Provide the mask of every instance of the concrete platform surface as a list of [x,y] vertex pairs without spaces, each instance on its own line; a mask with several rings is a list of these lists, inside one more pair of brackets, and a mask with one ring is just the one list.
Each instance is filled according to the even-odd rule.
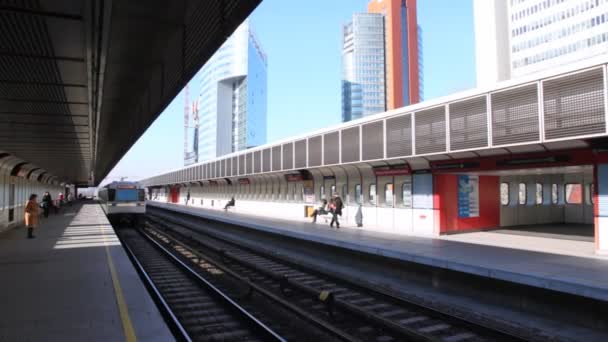
[[26,229],[21,227],[0,234],[0,341],[173,341],[173,337],[110,226],[100,206],[91,202],[67,207],[58,214],[40,220],[40,224],[35,233],[36,239],[26,239]]
[[[545,248],[544,252],[484,244],[478,241],[474,243],[470,242],[456,241],[459,235],[437,238],[430,238],[390,234],[346,227],[342,227],[338,230],[330,228],[325,224],[316,224],[270,218],[187,206],[179,204],[148,202],[149,205],[195,215],[263,231],[367,253],[488,277],[606,301],[608,300],[608,259],[597,257],[586,257],[554,253],[560,248]],[[505,234],[492,234],[492,238],[498,239],[505,238]],[[548,244],[555,242],[550,239],[535,240]],[[560,244],[565,240],[557,240]]]

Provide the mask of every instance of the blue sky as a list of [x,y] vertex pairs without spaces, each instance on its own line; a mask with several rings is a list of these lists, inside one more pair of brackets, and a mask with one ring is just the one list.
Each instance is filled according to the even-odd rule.
[[[341,51],[341,26],[349,21],[353,13],[366,11],[368,0],[310,0],[306,1],[264,0],[251,16],[252,23],[263,48],[268,56],[268,118],[268,142],[339,123],[341,118],[340,97]],[[423,31],[424,81],[424,92],[426,100],[475,87],[474,41],[472,0],[418,0],[418,21]],[[107,180],[114,180],[120,177],[136,180],[183,166],[183,94],[179,94],[108,175]]]

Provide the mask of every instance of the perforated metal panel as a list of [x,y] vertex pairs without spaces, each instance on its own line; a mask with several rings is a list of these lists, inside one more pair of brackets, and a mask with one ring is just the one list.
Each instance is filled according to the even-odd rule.
[[423,154],[445,152],[446,150],[446,138],[445,115],[445,106],[435,108],[426,110],[415,113],[415,120],[416,154]]
[[232,158],[228,158],[226,161],[226,175],[227,177],[231,177],[233,175],[232,170]]
[[539,140],[538,103],[538,93],[536,84],[533,84],[521,87],[491,94],[492,118],[492,139],[493,145],[501,145],[535,141]]
[[359,126],[349,128],[341,131],[341,163],[355,162],[360,161],[360,137]]
[[239,172],[238,174],[240,175],[244,175],[245,173],[245,155],[239,155],[238,158],[239,158],[239,162],[238,166]]
[[263,172],[270,172],[271,170],[271,152],[270,148],[263,150],[262,159],[263,163],[262,164],[262,168]]
[[603,72],[600,68],[543,82],[544,116],[545,139],[554,139],[601,133],[605,133],[605,112],[603,91],[604,85]]
[[332,132],[324,135],[324,141],[323,145],[324,153],[324,165],[338,164],[340,160],[339,157],[339,132]]
[[282,149],[283,147],[283,159],[282,157],[283,170],[288,170],[293,168],[293,143],[289,143],[287,144],[283,144]]
[[262,162],[261,155],[261,151],[255,151],[254,154],[254,172],[256,173],[260,173],[261,171],[261,166]]
[[272,147],[272,171],[280,171],[282,163],[281,162],[282,151],[281,150],[281,145]]
[[247,172],[248,174],[252,174],[254,169],[254,165],[253,152],[251,152],[247,154]]
[[382,120],[377,122],[370,123],[368,124],[362,125],[362,159],[365,160],[381,159],[384,158],[384,124]]
[[322,136],[316,136],[308,139],[308,167],[320,166],[322,162]]
[[233,157],[232,158],[232,174],[233,176],[237,176],[239,174],[238,171],[238,158],[239,157],[235,156]]
[[450,147],[452,151],[457,150],[486,147],[488,145],[487,112],[487,104],[486,97],[482,96],[464,101],[453,103],[449,105],[450,130]]
[[307,164],[307,155],[306,157],[307,141],[305,140],[300,140],[295,142],[295,168],[306,168]]
[[409,114],[387,119],[386,128],[387,139],[386,143],[387,147],[387,158],[393,158],[412,155],[412,142],[411,119],[411,115]]

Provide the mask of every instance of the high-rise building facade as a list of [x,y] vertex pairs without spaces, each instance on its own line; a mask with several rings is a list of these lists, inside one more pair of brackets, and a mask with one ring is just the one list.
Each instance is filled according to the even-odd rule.
[[359,13],[353,15],[353,21],[343,26],[342,78],[342,118],[344,122],[386,110],[385,61],[384,19],[381,14]]
[[422,38],[418,35],[417,12],[416,0],[371,0],[368,4],[368,13],[381,13],[385,19],[386,65],[387,109],[393,109],[420,102],[419,61],[419,44]]
[[581,0],[577,1],[555,0],[474,0],[476,48],[477,86],[485,86],[496,82],[529,74],[608,53],[608,0]]
[[[230,153],[266,143],[267,118],[267,58],[252,30],[248,20],[243,23],[237,29],[203,67],[196,76],[200,89],[196,105],[198,112],[198,133],[193,146],[198,142],[198,153],[191,153],[186,155],[198,155],[198,162],[218,157]],[[186,165],[193,163],[195,158],[190,157],[185,160]]]
[[354,13],[352,21],[343,26],[342,53],[342,120],[346,121],[419,102],[422,94],[422,37],[416,20],[416,0],[372,0],[368,6],[368,13]]

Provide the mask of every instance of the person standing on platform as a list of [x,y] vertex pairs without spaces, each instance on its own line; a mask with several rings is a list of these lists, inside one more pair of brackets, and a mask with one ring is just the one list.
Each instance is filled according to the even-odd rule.
[[30,239],[34,238],[33,231],[36,226],[37,226],[38,222],[38,217],[39,213],[38,211],[37,194],[31,194],[25,208],[24,218],[27,229],[27,238]]
[[359,204],[357,211],[355,215],[355,220],[357,227],[362,227],[363,225],[363,221],[362,206],[363,205]]
[[191,195],[189,190],[188,189],[186,199],[186,204],[185,202],[186,206],[187,206],[190,200]]
[[343,203],[341,198],[336,194],[334,194],[334,196],[331,201],[332,204],[333,202],[333,207],[331,211],[332,215],[332,219],[330,223],[330,227],[333,227],[334,221],[338,230],[340,227],[340,225],[337,217],[342,215]]
[[64,196],[63,192],[60,192],[58,195],[58,207],[61,208],[63,206],[64,202]]
[[67,202],[70,207],[72,206],[73,196],[71,192],[69,192],[67,196]]
[[48,218],[49,214],[50,207],[53,205],[52,199],[50,194],[48,191],[44,193],[42,200],[43,213],[45,218]]

